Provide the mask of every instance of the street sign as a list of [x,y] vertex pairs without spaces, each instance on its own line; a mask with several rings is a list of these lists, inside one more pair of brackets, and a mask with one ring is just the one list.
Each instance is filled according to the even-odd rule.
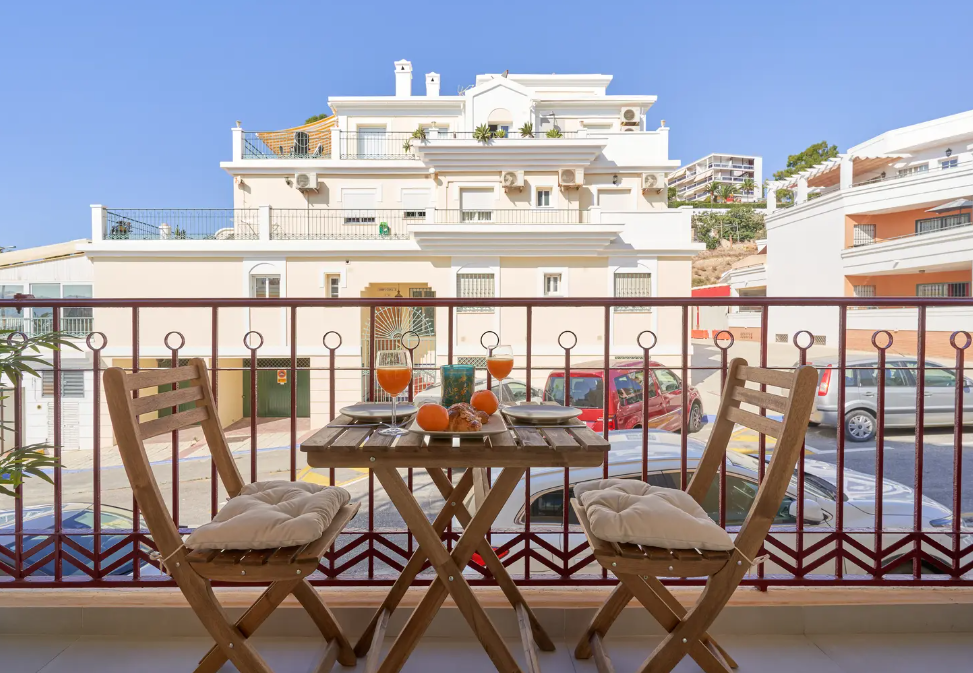
[[277,383],[283,385],[287,383],[287,373],[288,373],[286,369],[277,369]]

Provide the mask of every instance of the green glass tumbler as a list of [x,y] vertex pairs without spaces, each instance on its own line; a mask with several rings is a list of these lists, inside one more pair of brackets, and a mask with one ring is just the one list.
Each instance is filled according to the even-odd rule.
[[456,403],[469,403],[474,392],[475,382],[475,369],[473,365],[443,365],[441,369],[442,379],[442,405],[447,408]]

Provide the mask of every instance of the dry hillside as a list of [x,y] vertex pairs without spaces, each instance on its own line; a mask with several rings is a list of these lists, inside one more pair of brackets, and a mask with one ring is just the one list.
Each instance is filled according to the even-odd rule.
[[741,243],[731,245],[724,242],[724,247],[702,251],[692,261],[693,274],[692,283],[693,287],[718,283],[721,276],[727,270],[736,262],[745,257],[755,254],[757,249],[755,244],[751,242]]

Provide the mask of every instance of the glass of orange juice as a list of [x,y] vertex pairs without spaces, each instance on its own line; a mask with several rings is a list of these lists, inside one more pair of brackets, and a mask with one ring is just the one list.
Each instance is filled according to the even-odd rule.
[[514,360],[511,346],[507,345],[497,345],[489,354],[487,358],[487,368],[492,377],[500,381],[500,393],[498,396],[498,400],[500,408],[505,407],[503,391],[504,391],[503,380],[509,376],[513,368]]
[[380,386],[391,398],[391,424],[377,432],[383,435],[398,436],[408,432],[396,423],[396,399],[412,382],[412,367],[410,363],[408,353],[404,350],[377,351],[375,362],[377,379]]

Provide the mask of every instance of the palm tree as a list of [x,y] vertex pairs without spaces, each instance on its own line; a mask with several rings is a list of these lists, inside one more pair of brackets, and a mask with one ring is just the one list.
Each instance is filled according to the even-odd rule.
[[721,200],[725,203],[727,203],[733,195],[738,192],[738,188],[731,184],[721,184],[718,188],[718,195]]
[[711,201],[715,202],[720,189],[720,184],[714,181],[707,187],[706,191],[710,196]]
[[741,188],[745,194],[752,196],[754,192],[755,188],[755,183],[753,179],[748,177],[749,178],[745,178],[741,184]]

